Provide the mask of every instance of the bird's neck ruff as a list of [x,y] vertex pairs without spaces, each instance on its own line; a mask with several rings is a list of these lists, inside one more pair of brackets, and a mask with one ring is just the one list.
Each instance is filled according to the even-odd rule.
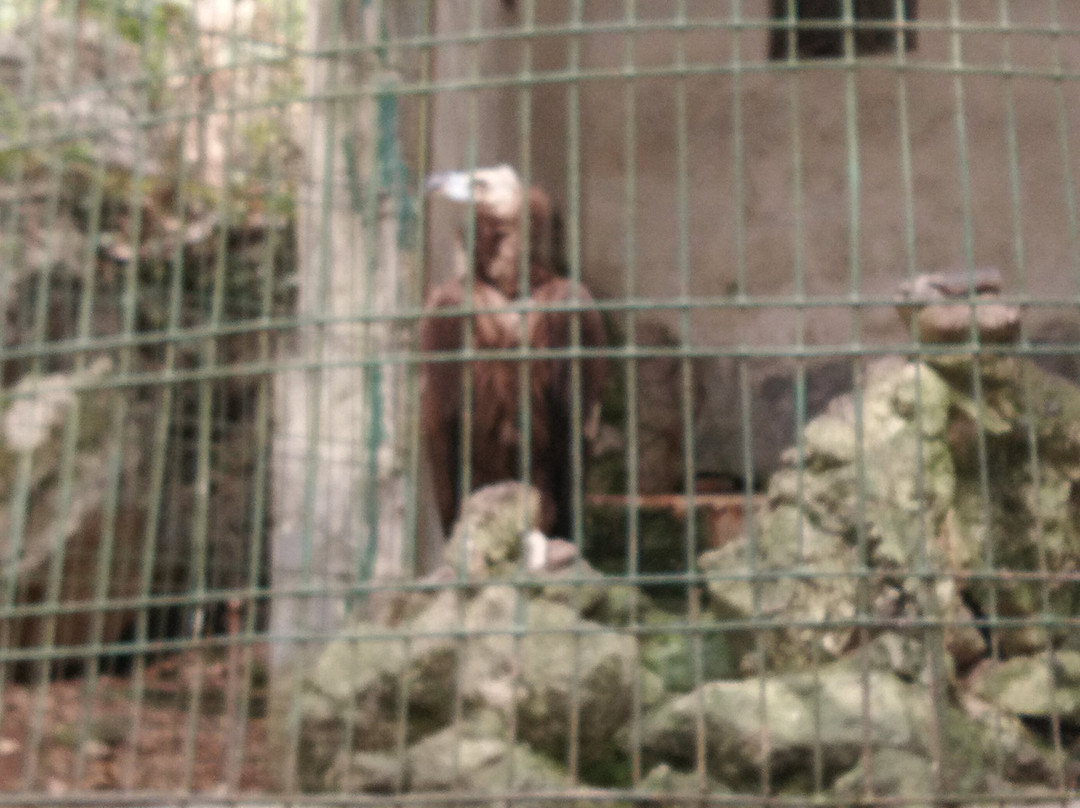
[[[520,216],[507,219],[495,216],[486,210],[478,209],[474,237],[474,256],[473,267],[476,278],[494,286],[509,299],[515,299],[521,295],[522,253],[523,232]],[[552,276],[547,261],[546,241],[549,237],[545,224],[530,216],[528,284],[531,290],[547,282]]]

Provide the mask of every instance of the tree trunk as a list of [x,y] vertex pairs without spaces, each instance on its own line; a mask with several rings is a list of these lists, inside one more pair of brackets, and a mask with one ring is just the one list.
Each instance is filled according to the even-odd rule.
[[292,351],[285,352],[285,361],[296,368],[281,372],[276,381],[276,418],[273,456],[272,633],[282,639],[273,646],[272,662],[278,669],[298,646],[288,638],[324,635],[339,627],[352,601],[351,588],[374,577],[398,576],[403,570],[404,475],[400,435],[405,423],[401,367],[378,361],[399,343],[396,324],[378,317],[396,311],[400,289],[395,195],[379,189],[376,146],[379,124],[376,95],[357,92],[389,77],[380,71],[374,48],[337,56],[351,45],[369,44],[380,34],[375,4],[322,0],[307,5],[307,30],[311,52],[331,55],[313,56],[307,65],[305,124],[302,145],[306,154],[305,175],[298,192],[298,326]]

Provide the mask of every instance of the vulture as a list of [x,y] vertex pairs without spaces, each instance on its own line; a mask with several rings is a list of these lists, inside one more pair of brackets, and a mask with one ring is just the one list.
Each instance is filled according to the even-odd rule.
[[[421,430],[443,533],[448,536],[460,508],[463,468],[469,468],[469,491],[500,481],[522,479],[526,451],[529,462],[528,478],[541,494],[540,530],[549,535],[571,536],[574,392],[570,358],[512,358],[525,342],[529,350],[564,349],[572,344],[572,320],[578,320],[580,345],[595,348],[605,345],[603,322],[586,287],[556,274],[552,266],[553,217],[551,199],[538,186],[525,190],[514,168],[504,165],[470,171],[439,172],[427,178],[427,191],[460,204],[474,217],[473,225],[461,228],[455,247],[455,277],[428,290],[419,330],[420,349],[427,354],[446,353],[451,361],[428,361],[421,366]],[[583,459],[597,433],[605,363],[602,357],[581,358],[579,397]],[[466,337],[476,351],[504,351],[509,358],[465,362],[451,358],[464,350]],[[523,368],[528,367],[529,427],[523,431]],[[582,307],[572,312],[542,309],[571,301]],[[466,368],[471,368],[472,398],[464,400]],[[468,424],[468,440],[461,431]]]

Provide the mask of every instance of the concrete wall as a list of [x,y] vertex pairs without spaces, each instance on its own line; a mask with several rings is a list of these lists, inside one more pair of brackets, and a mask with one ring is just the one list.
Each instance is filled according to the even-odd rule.
[[[520,38],[481,45],[472,64],[460,47],[439,54],[439,81],[474,69],[489,77],[516,73],[528,57],[544,81],[533,86],[437,96],[432,151],[436,168],[469,161],[468,140],[475,136],[475,162],[523,164],[565,204],[583,277],[599,298],[656,300],[663,307],[654,314],[694,347],[715,348],[715,359],[697,366],[708,394],[698,416],[699,462],[719,470],[741,471],[738,369],[723,348],[744,345],[780,349],[800,343],[819,346],[898,343],[907,338],[886,299],[906,274],[971,265],[1001,267],[1009,291],[1062,300],[1062,306],[1031,307],[1025,317],[1033,331],[1071,332],[1080,274],[1072,185],[1078,166],[1071,144],[1080,130],[1079,81],[1049,75],[1080,71],[1080,37],[1053,37],[1048,27],[1080,27],[1080,4],[1012,1],[1006,4],[1013,32],[1003,33],[999,0],[962,0],[960,36],[949,30],[950,1],[921,2],[918,48],[907,55],[908,69],[894,69],[895,56],[862,58],[851,71],[820,61],[795,71],[767,61],[767,0],[687,0],[687,31],[651,30],[532,37],[530,55]],[[761,387],[786,372],[784,362],[750,363],[756,463],[762,469],[794,432],[794,415],[778,416]],[[485,26],[505,32],[521,25],[529,3],[481,2]],[[627,11],[625,0],[588,0],[586,22],[618,27]],[[562,0],[535,2],[536,26],[565,26],[573,4]],[[647,27],[673,19],[674,2],[637,2],[638,22]],[[662,72],[680,61],[702,70],[699,75],[622,77],[622,66]],[[880,304],[794,307],[788,304],[801,289],[810,301],[862,299]],[[460,25],[471,2],[448,0],[443,31]],[[579,68],[587,77],[575,84],[555,81],[560,70]],[[737,31],[715,25],[732,20],[737,5],[749,26]],[[716,303],[680,315],[680,299]],[[760,304],[750,308],[734,305],[740,291]],[[1019,74],[1011,78],[995,75],[1008,61]]]

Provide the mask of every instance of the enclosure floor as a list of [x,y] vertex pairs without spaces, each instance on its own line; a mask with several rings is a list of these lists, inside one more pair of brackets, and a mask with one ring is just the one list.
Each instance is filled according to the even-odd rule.
[[[147,668],[141,706],[135,698],[134,678],[126,676],[99,676],[95,684],[79,678],[39,685],[5,685],[0,720],[0,792],[48,793],[56,798],[68,792],[90,790],[180,792],[222,796],[239,792],[272,792],[271,768],[266,765],[266,719],[262,717],[261,694],[252,700],[253,714],[242,723],[230,719],[229,664],[186,655],[158,661]],[[198,714],[192,726],[193,695],[198,690]]]

